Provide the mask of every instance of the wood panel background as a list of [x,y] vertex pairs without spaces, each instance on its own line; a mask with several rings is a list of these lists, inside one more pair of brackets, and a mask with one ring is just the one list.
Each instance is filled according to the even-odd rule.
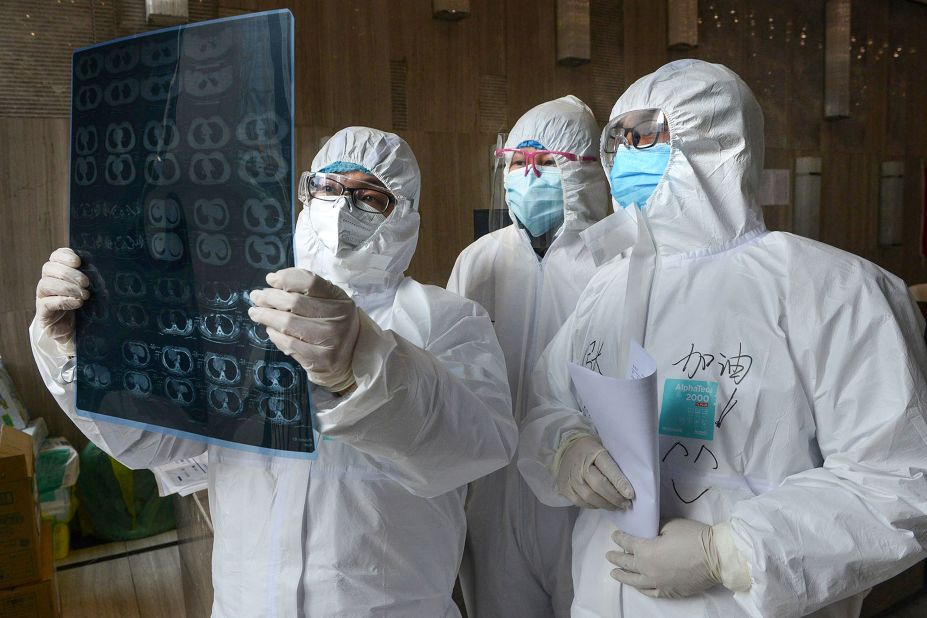
[[[875,261],[911,282],[927,281],[927,267],[919,253],[923,162],[927,159],[927,81],[921,75],[927,50],[927,7],[905,0],[852,0],[853,35],[851,117],[839,120],[823,119],[823,64],[824,0],[699,0],[699,46],[685,53],[666,49],[666,22],[673,3],[660,0],[591,0],[592,62],[578,67],[557,66],[555,0],[471,0],[471,16],[453,23],[432,19],[432,0],[214,0],[190,3],[197,19],[288,7],[296,18],[297,164],[306,169],[323,138],[341,127],[360,124],[396,131],[411,143],[423,171],[422,226],[418,250],[408,274],[424,282],[443,285],[459,251],[472,240],[472,211],[488,202],[488,156],[497,131],[506,130],[528,107],[570,93],[589,103],[602,125],[617,97],[630,82],[672,59],[690,56],[726,64],[743,76],[760,100],[766,116],[767,168],[792,168],[795,156],[823,157],[821,240]],[[46,255],[66,241],[68,119],[0,111],[0,250],[0,352],[33,415],[46,416],[53,433],[66,435],[80,445],[84,441],[57,409],[37,377],[25,332],[33,313],[34,284]],[[905,235],[899,247],[878,247],[879,164],[897,158],[906,161]],[[136,17],[142,0],[77,0],[104,17],[97,40],[144,28]],[[789,230],[793,218],[790,205],[766,208],[768,227]],[[22,0],[0,6],[0,19],[22,24]],[[36,54],[1,31],[0,50]],[[11,80],[30,76],[0,71],[0,91]],[[69,64],[68,52],[61,47],[56,63]],[[69,93],[49,89],[47,97],[67,97]]]

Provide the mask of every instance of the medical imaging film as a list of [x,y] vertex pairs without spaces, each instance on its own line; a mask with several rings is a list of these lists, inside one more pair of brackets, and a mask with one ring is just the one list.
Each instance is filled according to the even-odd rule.
[[303,457],[314,450],[307,377],[301,366],[275,348],[264,329],[248,319],[249,291],[266,286],[266,274],[293,265],[293,16],[287,11],[273,11],[156,31],[79,50],[73,54],[70,197],[70,245],[82,258],[81,270],[91,279],[91,298],[77,313],[77,407],[81,414],[192,439],[248,449],[272,449]]

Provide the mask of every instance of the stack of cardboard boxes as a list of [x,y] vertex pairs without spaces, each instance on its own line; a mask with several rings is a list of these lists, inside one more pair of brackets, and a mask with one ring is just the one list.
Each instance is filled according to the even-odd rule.
[[39,494],[39,504],[42,518],[51,522],[53,529],[54,560],[64,559],[69,553],[69,529],[68,524],[76,512],[77,502],[74,489],[79,473],[79,456],[75,449],[63,437],[53,437],[43,441],[36,459],[36,481]]
[[4,618],[53,618],[61,615],[52,552],[52,536],[50,523],[43,525],[39,512],[36,489],[33,444],[29,436],[13,428],[0,424],[0,615]]

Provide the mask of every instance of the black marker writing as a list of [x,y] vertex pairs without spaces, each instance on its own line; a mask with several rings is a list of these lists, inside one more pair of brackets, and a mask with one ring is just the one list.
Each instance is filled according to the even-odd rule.
[[719,417],[715,423],[716,427],[720,428],[722,423],[726,417],[734,408],[737,404],[739,400],[734,399],[738,390],[735,388],[729,399],[720,413]]
[[602,353],[604,342],[597,342],[594,340],[587,346],[583,363],[585,367],[602,375],[598,360]]

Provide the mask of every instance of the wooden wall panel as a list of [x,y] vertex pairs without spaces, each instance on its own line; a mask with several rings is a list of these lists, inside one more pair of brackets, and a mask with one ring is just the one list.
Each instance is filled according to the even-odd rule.
[[[897,136],[909,136],[907,129],[908,110],[909,72],[910,64],[906,60],[914,57],[910,52],[910,47],[915,44],[908,36],[908,24],[903,21],[906,13],[901,7],[890,5],[888,19],[888,40],[895,41],[895,47],[888,49],[888,41],[881,42],[878,46],[878,51],[883,52],[881,57],[886,65],[886,111],[884,152],[891,158],[899,158],[903,157],[909,139],[898,139]],[[898,58],[894,57],[899,46],[903,49]],[[921,38],[927,39],[922,32]],[[912,124],[916,120],[912,117]]]
[[897,45],[903,48],[897,59],[892,52],[891,62],[898,66],[906,86],[901,92],[890,92],[889,96],[893,98],[900,97],[904,108],[905,120],[902,133],[892,133],[892,140],[904,139],[907,154],[927,157],[927,122],[924,122],[924,110],[927,110],[927,80],[924,75],[925,59],[927,52],[927,8],[908,2],[892,2],[891,25],[899,37]]
[[[388,128],[391,124],[389,68],[390,23],[391,3],[386,0],[343,0],[339,2],[320,2],[316,11],[307,11],[302,4],[295,10],[297,46],[301,47],[305,43],[318,51],[313,57],[301,56],[303,63],[297,62],[297,101],[299,105],[313,97],[319,97],[323,103],[318,117],[307,117],[306,112],[298,113],[297,123],[312,126],[337,126],[362,125]],[[318,83],[303,77],[303,71],[316,63],[320,71]]]
[[627,85],[629,85],[639,78],[657,69],[669,60],[667,48],[667,3],[662,0],[624,0],[623,5],[624,68]]
[[591,68],[592,78],[592,94],[584,101],[591,107],[599,124],[603,126],[608,121],[611,109],[627,85],[624,62],[624,33],[623,2],[619,0],[592,0],[591,7],[592,30],[591,34],[592,54]]
[[66,436],[80,447],[84,442],[82,436],[66,418],[45,388],[35,367],[28,339],[27,329],[34,315],[35,286],[43,265],[53,248],[66,245],[67,231],[68,134],[68,119],[0,118],[0,209],[5,223],[0,228],[0,246],[3,252],[0,268],[0,354],[31,415],[45,417],[52,434]]
[[69,137],[67,120],[14,119],[2,118],[0,122],[0,179],[0,193],[3,203],[9,205],[4,214],[4,225],[0,227],[0,245],[4,250],[4,265],[0,279],[3,291],[0,295],[0,311],[28,310],[33,305],[36,268],[36,259],[41,257],[41,247],[64,242],[66,235],[67,166]]
[[[745,45],[747,14],[745,7],[747,0],[720,0],[710,3],[699,0],[697,7],[698,11],[699,45],[693,49],[683,50],[668,50],[668,61],[695,57],[699,57],[703,50],[710,50],[712,61],[722,64],[739,73],[749,64],[746,56]],[[666,2],[670,10],[674,10],[671,2]],[[702,36],[708,37],[706,41],[701,40]],[[721,40],[725,44],[719,44]]]
[[444,286],[459,251],[448,249],[467,246],[473,239],[472,210],[488,204],[487,160],[490,148],[494,141],[493,134],[471,134],[424,132],[402,133],[412,147],[419,162],[441,160],[445,164],[432,167],[429,174],[423,177],[423,197],[420,210],[422,226],[415,258],[408,274],[425,283]]
[[[505,2],[506,54],[505,74],[507,82],[507,100],[509,108],[508,126],[516,122],[520,115],[541,101],[546,94],[552,90],[556,63],[555,2],[534,3],[529,0],[511,0]],[[530,42],[523,34],[527,32],[533,33]]]
[[824,80],[824,38],[823,3],[819,0],[792,3],[793,38],[788,48],[791,52],[791,60],[788,67],[791,95],[787,132],[790,147],[814,153],[819,150],[824,112],[822,91]]
[[[390,44],[389,51],[391,60],[405,60],[409,68],[407,82],[408,129],[414,131],[450,131],[460,133],[473,132],[478,118],[479,65],[470,54],[477,48],[480,29],[487,15],[479,14],[457,21],[434,20],[430,3],[410,3],[406,11],[392,11],[389,17]],[[432,36],[421,36],[428,32]]]
[[850,114],[847,118],[827,119],[822,137],[822,147],[829,150],[850,152],[879,151],[883,142],[885,89],[886,83],[883,73],[886,62],[878,57],[876,50],[887,36],[886,25],[889,3],[866,2],[855,0],[851,5],[850,99],[849,104]]
[[[823,166],[820,240],[870,259],[912,283],[927,281],[927,264],[919,251],[923,190],[920,171],[927,154],[927,124],[919,120],[927,106],[927,80],[923,80],[922,57],[927,50],[927,7],[903,0],[853,0],[851,10],[852,39],[850,117],[838,119],[823,119],[824,0],[789,0],[773,3],[750,0],[717,0],[699,3],[699,47],[686,53],[670,52],[670,58],[689,56],[725,64],[740,74],[762,105],[766,122],[766,168],[792,168],[796,156],[821,156]],[[900,247],[878,247],[879,168],[882,161],[900,159],[906,153],[905,208],[905,234]],[[790,207],[765,208],[769,228],[789,231],[792,219]],[[625,31],[643,29],[643,22],[637,28],[626,22]]]
[[778,2],[753,9],[756,21],[755,36],[750,36],[748,48],[750,59],[748,63],[755,93],[764,112],[765,120],[766,148],[787,148],[789,131],[788,124],[790,105],[793,101],[790,90],[791,82],[789,78],[790,62],[789,48],[794,44],[793,22],[791,20],[791,4]]
[[472,49],[468,52],[471,58],[475,51],[479,59],[479,71],[481,75],[505,75],[506,61],[507,40],[505,35],[506,19],[506,3],[495,0],[473,0],[472,5],[472,17],[480,20],[476,51]]
[[[877,242],[878,202],[878,186],[879,170],[877,162],[874,158],[863,153],[839,152],[828,152],[822,158],[822,204],[820,224],[820,240],[868,258],[874,253]],[[845,212],[853,212],[853,217],[846,217]]]
[[[644,0],[591,0],[592,61],[578,68],[557,66],[555,0],[472,0],[470,17],[454,23],[431,18],[431,0],[218,0],[217,15],[289,7],[296,19],[296,77],[297,167],[307,170],[322,138],[347,125],[362,124],[399,132],[414,147],[423,175],[421,240],[409,274],[425,282],[444,284],[457,253],[472,240],[472,211],[488,204],[489,184],[487,154],[498,130],[507,130],[521,114],[538,103],[567,94],[577,95],[593,108],[600,124],[605,124],[611,106],[627,85],[671,59],[695,57],[728,65],[745,79],[762,103],[766,117],[767,167],[790,168],[796,156],[823,157],[822,240],[872,259],[910,281],[927,281],[927,267],[919,254],[922,188],[919,170],[927,156],[927,123],[922,122],[927,96],[922,59],[927,51],[927,6],[903,0],[854,0],[852,6],[856,53],[851,60],[853,87],[850,119],[823,120],[823,60],[824,0],[699,0],[699,47],[685,52],[666,51],[667,2]],[[0,263],[0,350],[31,409],[44,414],[55,406],[38,381],[26,343],[25,328],[31,318],[35,280],[47,254],[66,239],[67,118],[11,118],[0,121],[0,209],[7,224],[0,229],[4,258]],[[906,160],[905,233],[901,247],[877,247],[878,173],[881,160]],[[766,208],[770,228],[788,230],[793,222],[790,206]],[[49,421],[55,432],[69,434],[69,422],[52,414]],[[117,15],[110,26],[120,33],[134,21]],[[867,53],[857,59],[859,43],[866,43]]]
[[[763,207],[764,219],[768,230],[787,231],[791,229],[792,216],[790,206],[777,204]],[[790,151],[784,148],[774,148],[766,147],[764,167],[768,169],[786,169],[790,171],[790,182],[794,177],[794,170]]]

